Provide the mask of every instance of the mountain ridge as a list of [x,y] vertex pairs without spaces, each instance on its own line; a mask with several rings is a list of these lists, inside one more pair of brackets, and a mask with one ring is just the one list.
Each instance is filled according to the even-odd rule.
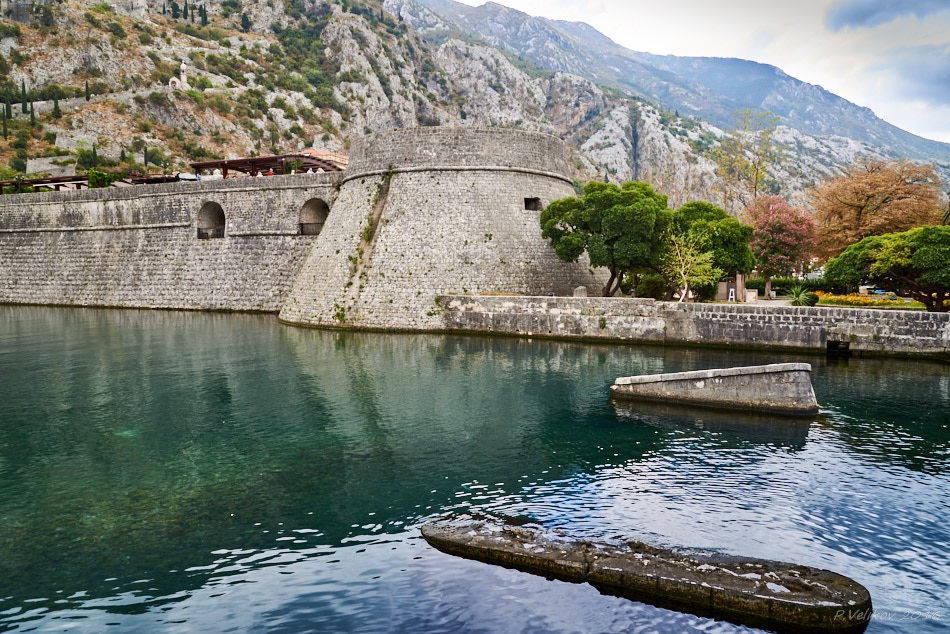
[[[451,0],[417,0],[421,4],[450,19],[469,33],[551,70],[567,71],[656,102],[662,106],[701,118],[727,130],[736,110],[748,107],[770,111],[781,117],[783,123],[809,134],[840,134],[918,160],[937,160],[950,166],[950,144],[914,135],[877,117],[870,109],[853,103],[819,86],[792,77],[776,66],[731,57],[688,57],[652,54],[628,49],[585,23],[535,17],[492,1],[474,8]],[[553,56],[549,51],[566,37],[571,43]],[[537,40],[544,34],[537,24],[543,24],[552,32],[545,43]],[[582,42],[587,49],[573,60],[569,58]],[[726,86],[724,78],[740,79],[735,86]],[[747,98],[737,92],[744,89],[748,91]],[[534,39],[524,40],[525,33],[531,34]],[[709,78],[721,78],[712,83]]]

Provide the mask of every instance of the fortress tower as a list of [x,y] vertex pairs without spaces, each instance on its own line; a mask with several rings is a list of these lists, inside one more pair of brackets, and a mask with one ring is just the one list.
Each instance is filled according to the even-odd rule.
[[551,136],[520,131],[470,128],[421,128],[394,130],[364,137],[353,143],[348,168],[332,211],[279,314],[283,322],[305,325],[392,329],[442,328],[441,309],[435,298],[444,294],[568,295],[579,284],[598,289],[604,281],[590,272],[586,258],[575,264],[561,262],[540,233],[539,212],[550,201],[574,194],[563,143]]

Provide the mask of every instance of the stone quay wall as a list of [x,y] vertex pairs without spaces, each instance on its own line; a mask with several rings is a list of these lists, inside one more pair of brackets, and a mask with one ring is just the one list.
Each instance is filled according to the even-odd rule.
[[[337,173],[203,181],[0,196],[0,303],[218,310],[278,311],[311,248],[317,236],[299,234],[301,210],[310,200],[333,204],[340,177]],[[198,240],[198,218],[201,210],[219,206],[226,219],[223,238]]]
[[281,321],[302,325],[401,330],[438,330],[443,327],[438,295],[463,293],[570,294],[577,285],[602,286],[603,272],[591,273],[587,261],[572,264],[560,261],[540,234],[539,210],[551,201],[574,194],[564,146],[558,139],[542,134],[496,129],[423,128],[394,130],[365,137],[352,143],[349,166],[331,215],[280,314]]
[[827,307],[777,307],[735,304],[682,304],[641,299],[550,297],[447,296],[439,297],[445,330],[452,331],[635,342],[709,345],[826,351],[829,342],[847,342],[852,352],[888,355],[931,356],[950,359],[950,314]]

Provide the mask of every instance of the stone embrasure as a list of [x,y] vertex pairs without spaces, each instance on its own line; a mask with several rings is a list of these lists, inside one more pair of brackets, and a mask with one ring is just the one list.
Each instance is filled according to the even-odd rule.
[[867,589],[852,579],[830,571],[782,562],[692,551],[686,553],[653,547],[639,542],[612,544],[573,539],[530,526],[510,526],[500,519],[460,515],[424,524],[421,532],[429,544],[446,553],[570,582],[589,583],[602,592],[662,607],[779,632],[864,632],[872,614],[871,596]]

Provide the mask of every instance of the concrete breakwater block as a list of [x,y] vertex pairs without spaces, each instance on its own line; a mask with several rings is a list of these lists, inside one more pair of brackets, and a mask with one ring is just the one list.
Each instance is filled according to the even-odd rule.
[[675,610],[778,632],[864,632],[873,612],[869,591],[854,580],[830,571],[781,562],[732,556],[708,552],[682,552],[654,547],[638,542],[611,544],[574,539],[530,525],[512,526],[501,519],[483,516],[456,515],[422,525],[422,534],[429,544],[445,553],[570,582],[589,583],[603,593]]
[[772,413],[797,416],[812,416],[818,413],[819,409],[810,379],[811,365],[804,363],[787,363],[651,375],[643,375],[617,378],[611,389],[611,398],[688,404],[698,406]]

